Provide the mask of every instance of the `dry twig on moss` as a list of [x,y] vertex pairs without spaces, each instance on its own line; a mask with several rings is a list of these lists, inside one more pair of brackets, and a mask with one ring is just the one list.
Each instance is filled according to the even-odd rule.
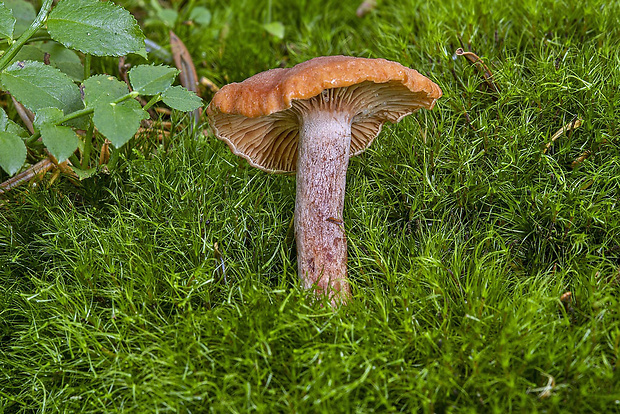
[[486,84],[492,90],[497,93],[501,92],[496,84],[493,79],[493,74],[483,60],[474,53],[465,51],[463,48],[459,48],[454,52],[458,56],[463,56],[478,69],[483,76]]
[[50,158],[46,158],[22,172],[10,178],[4,182],[0,184],[0,195],[7,193],[10,190],[30,181],[36,177],[41,176],[55,167],[54,163],[52,162]]
[[[171,49],[176,68],[180,70],[179,79],[181,83],[186,89],[195,93],[200,96],[198,89],[198,85],[199,85],[197,73],[191,55],[182,40],[172,31],[169,32]],[[192,126],[197,125],[202,115],[202,106],[192,112],[193,120]]]
[[550,142],[547,143],[543,153],[546,153],[556,140],[565,133],[581,126],[582,124],[582,119],[575,117],[572,121],[562,127],[557,131],[554,134],[551,138]]

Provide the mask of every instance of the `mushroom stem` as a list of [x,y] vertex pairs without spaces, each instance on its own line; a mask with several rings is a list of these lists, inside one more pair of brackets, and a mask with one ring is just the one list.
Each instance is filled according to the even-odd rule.
[[343,222],[343,212],[346,181],[346,172],[350,155],[351,129],[350,114],[342,112],[331,112],[317,108],[303,115],[300,133],[296,174],[297,184],[295,214],[295,228],[297,248],[299,276],[306,288],[314,287],[320,292],[328,295],[333,305],[347,300],[350,295],[350,288],[347,278],[347,245]]

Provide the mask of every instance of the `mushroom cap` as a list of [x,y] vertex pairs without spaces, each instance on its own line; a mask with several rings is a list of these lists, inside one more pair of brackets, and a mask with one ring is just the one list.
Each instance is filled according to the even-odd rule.
[[[314,58],[290,68],[272,69],[255,75],[239,83],[228,84],[218,91],[207,108],[210,124],[216,136],[227,143],[233,153],[243,157],[253,166],[269,172],[293,172],[296,166],[299,126],[302,121],[304,111],[315,108],[349,112],[351,121],[351,156],[356,155],[364,151],[379,133],[386,120],[395,123],[420,108],[432,109],[437,99],[443,95],[438,85],[414,70],[392,61],[344,56],[327,56]],[[302,102],[319,98],[319,104],[306,105]]]

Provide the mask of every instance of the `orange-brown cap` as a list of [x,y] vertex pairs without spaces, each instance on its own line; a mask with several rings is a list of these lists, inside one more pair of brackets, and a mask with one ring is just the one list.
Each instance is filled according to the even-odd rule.
[[[351,126],[351,155],[356,155],[364,151],[378,134],[386,121],[396,122],[420,108],[431,109],[442,94],[440,87],[414,70],[392,61],[344,56],[328,56],[315,58],[286,69],[272,69],[253,76],[242,82],[229,84],[216,93],[207,110],[211,126],[218,138],[225,141],[234,153],[245,158],[255,167],[272,172],[288,172],[295,171],[297,156],[297,146],[299,125],[308,106],[295,103],[314,99],[322,99],[331,109],[350,112]],[[337,92],[332,90],[343,88]]]

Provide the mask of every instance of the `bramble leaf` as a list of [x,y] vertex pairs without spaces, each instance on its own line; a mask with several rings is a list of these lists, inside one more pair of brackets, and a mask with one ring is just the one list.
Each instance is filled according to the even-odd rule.
[[140,65],[131,69],[128,74],[133,90],[143,95],[155,95],[164,91],[170,87],[179,72],[177,69],[167,66]]
[[97,173],[98,168],[94,167],[89,169],[85,169],[77,168],[73,166],[71,166],[71,168],[78,177],[80,181],[81,180],[87,179],[91,177]]
[[173,86],[168,89],[162,94],[163,102],[171,108],[186,112],[192,111],[198,108],[202,105],[202,100],[193,92],[188,91],[187,89],[181,86]]
[[16,21],[13,33],[13,38],[16,38],[24,32],[30,25],[36,16],[36,12],[32,4],[23,0],[4,0],[4,5],[11,10]]
[[41,62],[29,61],[21,61],[15,63],[0,74],[0,82],[3,88],[8,91],[27,108],[34,112],[42,108],[53,107],[61,109],[66,114],[82,109],[83,105],[79,89],[69,77],[55,68]]
[[33,124],[36,130],[41,130],[42,126],[49,123],[53,123],[58,120],[62,119],[63,115],[62,111],[57,108],[50,107],[48,108],[42,108],[37,111],[34,119]]
[[129,93],[129,89],[125,83],[118,80],[114,77],[107,75],[96,75],[90,77],[84,81],[84,100],[87,107],[94,107],[98,104],[110,103],[123,96]]
[[0,132],[5,131],[6,131],[6,127],[7,129],[9,119],[5,112],[1,107],[0,110]]
[[0,132],[2,132],[7,131],[7,130],[9,123],[10,120],[3,109],[1,107],[0,110]]
[[77,136],[73,130],[69,127],[61,126],[57,126],[49,124],[44,124],[41,128],[41,135],[43,143],[47,146],[48,150],[58,159],[58,162],[63,162],[77,149],[79,141]]
[[19,136],[23,138],[29,136],[28,132],[19,125],[12,121],[6,114],[2,108],[0,108],[0,132],[9,132]]
[[50,65],[57,68],[70,77],[74,81],[82,81],[84,69],[79,57],[75,52],[66,48],[62,45],[56,42],[49,42],[44,44],[31,45],[25,44],[9,64],[13,64],[18,61],[24,61],[28,60],[35,61],[44,62],[46,53],[49,53],[49,61]]
[[132,53],[138,54],[146,58],[145,37],[133,16],[126,10],[109,2],[103,2],[96,0],[62,0],[52,11],[47,20],[47,25],[49,33],[52,38],[69,48],[76,49],[84,53],[99,56],[120,56]]
[[21,168],[25,161],[27,152],[26,147],[22,139],[15,134],[2,131],[0,134],[0,167],[6,171],[10,175],[14,175]]
[[95,125],[100,132],[111,141],[114,146],[119,148],[132,138],[139,128],[140,121],[148,117],[147,112],[143,110],[139,103],[132,98],[119,104],[105,103],[100,103],[95,106],[93,120]]
[[11,10],[2,2],[0,2],[0,37],[11,39],[13,35],[16,22],[16,20],[13,15]]

